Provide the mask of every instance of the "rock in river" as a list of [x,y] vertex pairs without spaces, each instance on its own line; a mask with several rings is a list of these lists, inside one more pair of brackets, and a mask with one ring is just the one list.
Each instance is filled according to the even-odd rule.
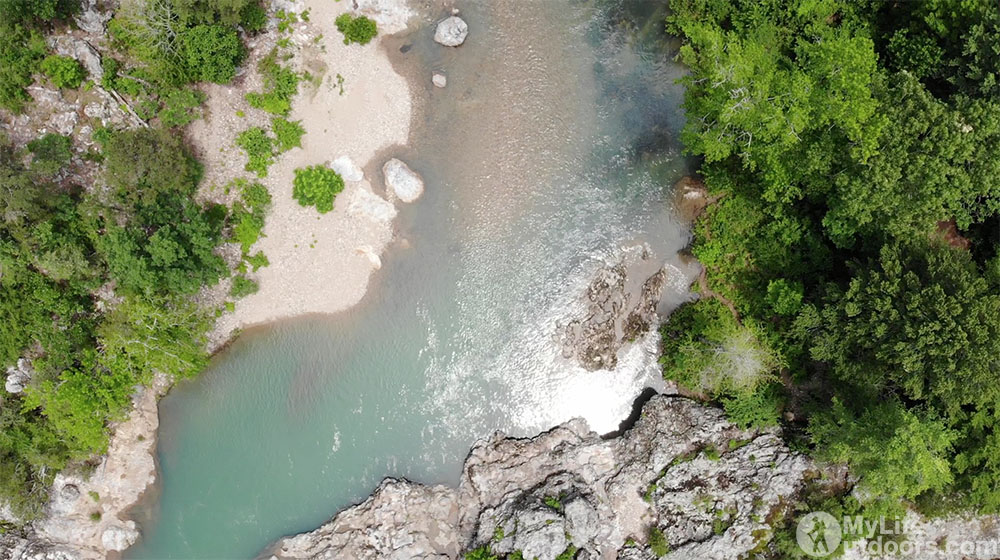
[[435,42],[445,46],[456,47],[463,44],[468,34],[468,26],[464,20],[456,16],[452,16],[438,23],[434,36]]
[[405,202],[412,202],[419,198],[423,192],[424,188],[424,183],[420,176],[410,169],[405,163],[398,159],[393,158],[384,164],[383,169],[386,184],[395,194],[399,199]]

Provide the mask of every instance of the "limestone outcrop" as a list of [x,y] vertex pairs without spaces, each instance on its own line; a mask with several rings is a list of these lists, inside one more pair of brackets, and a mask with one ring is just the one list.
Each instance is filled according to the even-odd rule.
[[467,459],[458,489],[387,479],[368,500],[342,512],[320,529],[280,540],[263,557],[285,558],[460,558],[460,552],[484,546],[500,556],[520,551],[525,558],[553,559],[572,547],[578,551],[576,558],[655,558],[645,542],[652,526],[663,532],[674,555],[686,558],[734,558],[754,548],[769,515],[800,489],[810,460],[787,449],[775,431],[743,431],[727,422],[720,411],[681,397],[657,395],[646,404],[637,423],[618,438],[604,439],[577,419],[533,438],[515,439],[499,434],[475,446]]

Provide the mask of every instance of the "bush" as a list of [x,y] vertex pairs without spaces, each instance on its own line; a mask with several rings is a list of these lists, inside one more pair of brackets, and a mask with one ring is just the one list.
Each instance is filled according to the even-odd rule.
[[239,299],[257,292],[259,288],[258,284],[254,281],[242,275],[239,275],[233,278],[230,294],[235,298]]
[[[244,180],[237,180],[234,185],[241,190],[241,201],[235,204],[230,217],[232,228],[232,235],[234,240],[241,244],[243,255],[247,255],[250,249],[260,237],[267,211],[271,203],[271,197],[266,188],[258,183],[250,183]],[[252,257],[247,257],[248,262],[256,269],[267,264],[267,258],[261,252]]]
[[40,68],[45,75],[49,77],[56,86],[60,88],[73,89],[79,88],[86,76],[86,71],[78,61],[71,57],[56,55],[50,55],[41,62]]
[[46,48],[44,39],[40,34],[17,25],[9,26],[0,22],[0,34],[3,38],[0,45],[0,105],[16,113],[22,112],[24,104],[32,100],[25,88],[31,84],[39,61],[44,55]]
[[648,532],[648,544],[652,553],[658,557],[662,557],[669,553],[669,546],[663,533],[657,526],[651,526]]
[[235,29],[221,25],[198,25],[182,32],[180,39],[185,63],[189,77],[194,81],[205,81],[223,84],[230,82],[234,76],[238,65],[245,53]]
[[336,18],[335,23],[338,29],[344,36],[344,44],[357,43],[364,45],[370,42],[377,34],[376,22],[365,16],[359,16],[355,17],[348,13],[344,13]]
[[240,24],[247,32],[254,33],[261,31],[265,28],[267,21],[267,11],[262,7],[258,1],[254,1],[245,5],[242,11]]
[[274,149],[272,140],[264,129],[259,127],[254,127],[240,133],[236,140],[236,144],[246,152],[248,159],[245,169],[254,172],[260,177],[265,177],[273,160]]
[[335,196],[344,189],[344,181],[340,175],[327,167],[318,165],[305,168],[296,169],[293,185],[293,197],[303,206],[314,206],[322,214],[333,210]]
[[246,262],[251,265],[253,271],[255,272],[259,269],[263,267],[269,266],[269,260],[263,252],[259,251],[251,256],[246,257]]
[[247,102],[253,107],[278,115],[287,115],[291,109],[291,99],[298,91],[299,75],[292,70],[281,65],[277,59],[277,50],[273,49],[259,64],[259,70],[264,78],[265,92],[251,92],[246,94]]
[[282,117],[276,117],[272,119],[272,130],[276,139],[278,153],[283,153],[295,147],[301,147],[301,139],[305,132],[304,128],[301,125],[301,121],[289,121]]
[[50,133],[28,143],[27,147],[33,155],[31,170],[46,176],[54,175],[72,159],[72,142],[70,137],[57,134]]
[[191,89],[175,89],[162,96],[163,105],[158,114],[161,124],[167,127],[175,127],[187,125],[201,116],[200,106],[205,100],[204,94],[199,91]]

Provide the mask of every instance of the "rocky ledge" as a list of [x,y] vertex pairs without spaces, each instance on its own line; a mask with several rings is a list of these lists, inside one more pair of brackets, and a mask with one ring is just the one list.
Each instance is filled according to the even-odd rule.
[[786,449],[776,432],[743,431],[725,421],[720,411],[681,397],[658,395],[647,402],[634,426],[619,437],[606,439],[588,430],[582,421],[573,421],[530,439],[505,438],[501,433],[473,448],[467,460],[458,490],[387,478],[367,501],[346,510],[315,531],[279,540],[264,556],[269,558],[440,559],[461,557],[461,552],[486,545],[496,554],[522,553],[523,557],[550,560],[575,546],[577,559],[656,558],[646,542],[653,527],[664,534],[674,558],[734,558],[758,546],[755,535],[766,534],[765,520],[799,490],[810,461]]

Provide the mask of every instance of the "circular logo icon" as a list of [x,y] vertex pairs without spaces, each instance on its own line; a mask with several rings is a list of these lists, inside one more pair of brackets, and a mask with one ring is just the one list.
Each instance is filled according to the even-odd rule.
[[840,524],[833,516],[825,512],[812,512],[801,518],[797,526],[796,537],[799,547],[809,556],[818,558],[825,557],[833,553],[840,544],[842,536]]

